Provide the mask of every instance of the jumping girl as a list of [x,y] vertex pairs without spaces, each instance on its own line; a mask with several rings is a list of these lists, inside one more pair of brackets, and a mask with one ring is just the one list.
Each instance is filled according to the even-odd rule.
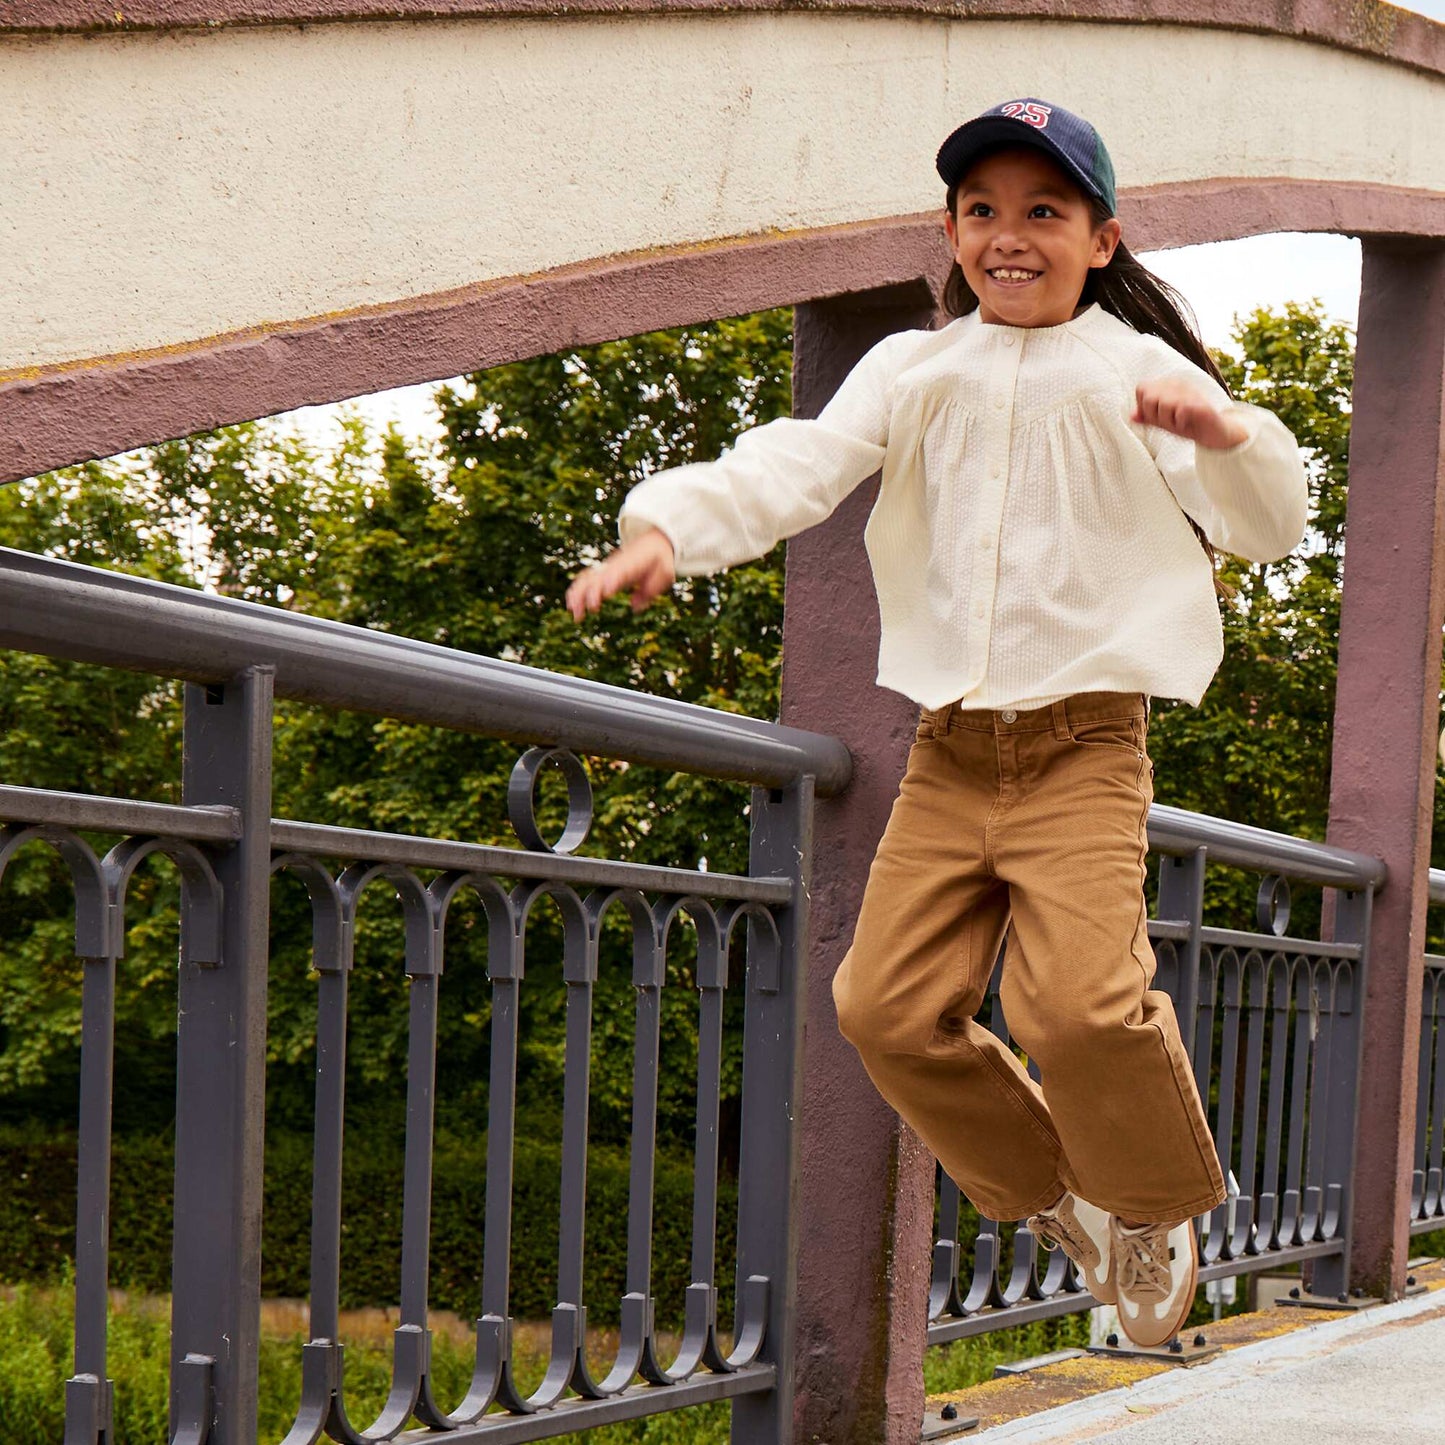
[[[1223,654],[1213,548],[1263,562],[1286,554],[1302,540],[1308,496],[1296,441],[1272,413],[1234,402],[1172,293],[1122,245],[1111,161],[1093,126],[1060,107],[1030,97],[1001,104],[954,130],[938,153],[953,264],[944,294],[950,325],[888,336],[863,358],[816,420],[780,419],[746,433],[722,459],[656,474],[631,491],[620,516],[622,546],[571,584],[567,605],[578,620],[620,590],[643,607],[676,580],[751,559],[829,515],[851,489],[882,468],[882,486],[865,535],[882,616],[879,681],[922,705],[916,743],[870,873],[852,946],[833,982],[839,1022],[882,1094],[915,1129],[985,1217],[1019,1220],[1066,1253],[1137,1344],[1161,1345],[1179,1331],[1194,1298],[1198,1265],[1193,1218],[1225,1199],[1221,1168],[1168,995],[1155,989],[1143,894],[1152,770],[1144,748],[1150,696],[1198,702]],[[1011,1049],[974,1021],[1007,931],[1001,994],[1010,1033],[1042,1073],[1037,1086]]]

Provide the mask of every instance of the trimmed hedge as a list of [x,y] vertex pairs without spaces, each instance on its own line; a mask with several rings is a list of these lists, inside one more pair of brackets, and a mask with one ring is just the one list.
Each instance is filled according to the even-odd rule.
[[[73,1259],[76,1137],[0,1134],[0,1176],[11,1182],[0,1194],[0,1279],[13,1282],[58,1280]],[[393,1306],[398,1300],[402,1205],[402,1161],[399,1141],[394,1148],[350,1147],[343,1170],[342,1307]],[[114,1140],[111,1195],[111,1283],[148,1294],[170,1290],[173,1144],[166,1138],[122,1136]],[[486,1138],[438,1138],[435,1157],[431,1219],[431,1304],[470,1317],[478,1313],[484,1231]],[[511,1251],[511,1313],[518,1318],[545,1318],[556,1302],[560,1146],[550,1141],[519,1140],[515,1150]],[[268,1139],[263,1224],[263,1293],[271,1297],[305,1297],[309,1281],[311,1139],[280,1133]],[[590,1322],[615,1324],[625,1276],[629,1164],[624,1150],[594,1145],[589,1151],[585,1291]],[[677,1328],[690,1275],[693,1183],[691,1159],[659,1154],[655,1163],[652,1283],[661,1327]],[[717,1275],[723,1320],[730,1318],[736,1211],[736,1184],[724,1177],[719,1188]]]

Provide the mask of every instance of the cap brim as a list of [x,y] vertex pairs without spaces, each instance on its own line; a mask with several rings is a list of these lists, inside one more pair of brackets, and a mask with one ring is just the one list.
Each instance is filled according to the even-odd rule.
[[946,185],[953,186],[962,180],[976,160],[986,151],[1006,146],[1024,146],[1039,150],[1047,155],[1088,194],[1102,200],[1106,200],[1096,183],[1056,146],[1045,131],[1006,116],[985,115],[967,122],[952,133],[941,146],[936,161],[937,170]]

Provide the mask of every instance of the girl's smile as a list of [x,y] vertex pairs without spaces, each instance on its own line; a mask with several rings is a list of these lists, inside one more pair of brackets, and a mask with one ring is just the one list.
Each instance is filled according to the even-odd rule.
[[980,319],[986,323],[1030,327],[1062,325],[1076,314],[1089,269],[1107,265],[1119,238],[1120,224],[1113,217],[1097,224],[1089,200],[1058,166],[1036,148],[1017,148],[990,153],[973,166],[957,189],[956,212],[945,217],[949,240],[964,277],[978,299]]

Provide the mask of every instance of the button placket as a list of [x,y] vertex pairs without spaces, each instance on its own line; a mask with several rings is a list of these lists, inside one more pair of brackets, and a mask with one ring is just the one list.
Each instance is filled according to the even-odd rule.
[[977,536],[980,558],[974,572],[968,616],[968,653],[976,661],[969,687],[981,681],[986,671],[990,622],[996,595],[1003,509],[1011,460],[1011,418],[1012,406],[1023,349],[1017,336],[1009,332],[1002,337],[1006,353],[998,357],[999,375],[992,391],[992,404],[983,413],[984,439],[983,474],[979,490],[978,529]]

